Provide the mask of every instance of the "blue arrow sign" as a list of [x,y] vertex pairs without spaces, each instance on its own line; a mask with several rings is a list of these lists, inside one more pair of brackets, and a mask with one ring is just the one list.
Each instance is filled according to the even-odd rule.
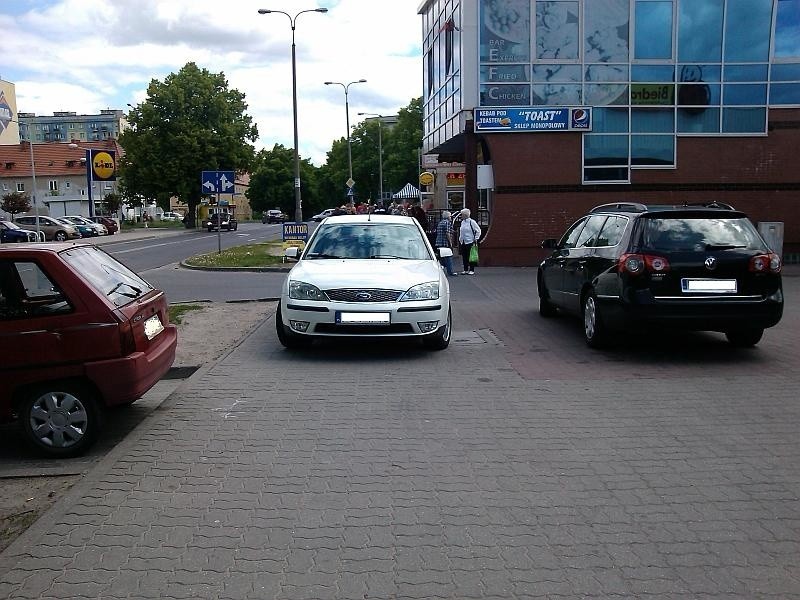
[[234,171],[202,171],[201,182],[201,186],[203,194],[233,194],[235,190],[235,175]]

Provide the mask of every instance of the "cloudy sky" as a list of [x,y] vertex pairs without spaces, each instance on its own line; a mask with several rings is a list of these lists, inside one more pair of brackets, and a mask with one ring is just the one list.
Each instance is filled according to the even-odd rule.
[[191,60],[212,72],[224,72],[230,86],[243,92],[260,135],[255,148],[271,148],[276,142],[293,148],[292,113],[291,36],[290,18],[281,14],[258,15],[259,7],[292,13],[324,6],[329,12],[301,14],[296,22],[299,148],[302,157],[321,165],[333,141],[346,135],[345,93],[341,85],[324,86],[323,81],[349,82],[364,78],[367,82],[349,86],[350,126],[362,120],[358,111],[392,115],[422,93],[421,18],[416,12],[422,0],[138,0],[1,0],[0,5],[0,28],[2,43],[0,78],[16,84],[17,110],[41,115],[63,110],[92,115],[105,108],[128,110],[127,103],[136,104],[146,99],[146,87],[152,79],[162,80]]

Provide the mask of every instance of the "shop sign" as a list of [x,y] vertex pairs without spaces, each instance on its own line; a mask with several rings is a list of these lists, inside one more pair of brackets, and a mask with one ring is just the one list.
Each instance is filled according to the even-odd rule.
[[670,84],[631,84],[631,105],[673,105],[675,96],[674,89],[674,85]]
[[425,171],[420,174],[419,179],[420,185],[427,186],[431,185],[434,181],[434,177],[432,173]]
[[446,175],[447,182],[447,186],[465,186],[465,172],[448,172]]
[[514,107],[512,108],[474,108],[474,131],[479,132],[522,132],[545,131],[592,131],[591,108],[577,107],[572,108],[556,107]]

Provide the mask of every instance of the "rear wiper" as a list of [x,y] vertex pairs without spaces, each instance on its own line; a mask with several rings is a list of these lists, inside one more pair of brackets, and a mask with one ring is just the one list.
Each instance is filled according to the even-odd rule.
[[137,287],[132,285],[125,282],[118,282],[112,289],[107,292],[107,296],[109,296],[123,286],[127,286],[133,290],[135,294],[128,294],[120,292],[120,295],[131,298],[137,298],[142,294],[142,290]]
[[339,259],[343,259],[344,257],[336,255],[323,253],[310,253],[305,257],[308,258],[318,258]]
[[737,249],[746,248],[746,245],[722,244],[706,244],[705,248],[708,252],[708,250],[718,250]]

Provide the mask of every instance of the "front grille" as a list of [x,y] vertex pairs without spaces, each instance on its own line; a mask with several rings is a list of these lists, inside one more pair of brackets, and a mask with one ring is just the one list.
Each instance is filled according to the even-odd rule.
[[326,290],[325,292],[331,301],[361,303],[392,302],[397,301],[403,292],[392,290],[366,289],[335,289],[333,290]]
[[413,334],[414,332],[412,325],[407,323],[396,323],[388,325],[356,325],[352,324],[346,325],[327,323],[320,323],[315,326],[314,333],[341,335],[366,336],[376,335],[376,336],[392,334]]

